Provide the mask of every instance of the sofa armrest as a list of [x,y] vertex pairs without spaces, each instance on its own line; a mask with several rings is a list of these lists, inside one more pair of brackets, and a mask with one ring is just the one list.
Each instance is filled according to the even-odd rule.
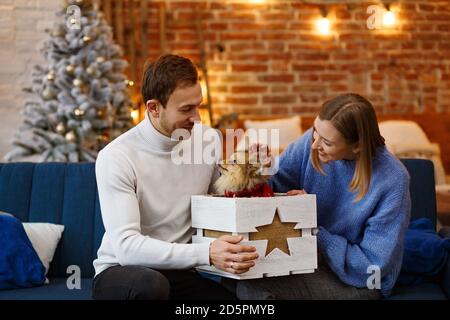
[[445,267],[444,268],[442,278],[441,286],[448,299],[450,299],[450,259],[447,259],[447,262]]
[[443,238],[450,238],[450,226],[445,226],[443,227],[439,230],[438,235]]
[[[450,299],[450,258],[447,258],[447,262],[445,267],[444,268],[442,276],[442,281],[441,285],[443,290],[448,298]],[[448,226],[443,226],[439,231],[439,235],[443,238],[450,238],[450,227]]]

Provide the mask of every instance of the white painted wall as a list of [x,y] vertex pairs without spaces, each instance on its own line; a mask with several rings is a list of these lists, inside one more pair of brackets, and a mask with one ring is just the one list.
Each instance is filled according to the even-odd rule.
[[61,7],[63,0],[0,0],[0,162],[4,162],[3,157],[12,147],[12,138],[22,120],[21,112],[26,95],[22,92],[22,88],[30,84],[34,65],[46,62],[40,52],[43,41],[49,36],[44,30],[52,27],[54,22],[57,18],[55,14]]

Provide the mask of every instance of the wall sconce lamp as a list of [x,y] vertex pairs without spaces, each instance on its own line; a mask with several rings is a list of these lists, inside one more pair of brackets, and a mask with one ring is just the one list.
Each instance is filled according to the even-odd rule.
[[204,99],[199,109],[199,111],[201,118],[202,123],[203,123],[210,126],[211,125],[213,120],[212,117],[211,99],[210,95],[209,84],[207,77],[207,71],[205,67],[199,66],[197,69],[199,77],[199,82],[201,87],[203,98]]
[[383,15],[382,23],[384,27],[390,27],[394,26],[396,22],[396,18],[394,13],[391,11],[390,4],[386,4],[385,7],[386,9]]
[[328,18],[328,12],[324,6],[321,6],[320,9],[322,17],[321,18],[317,20],[316,25],[318,32],[323,35],[328,35],[330,32],[330,21]]

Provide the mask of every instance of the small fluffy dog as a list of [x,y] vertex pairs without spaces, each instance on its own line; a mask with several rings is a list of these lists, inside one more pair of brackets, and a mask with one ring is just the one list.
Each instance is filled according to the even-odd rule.
[[273,196],[273,192],[268,183],[269,176],[262,174],[263,165],[255,160],[256,159],[249,154],[248,149],[244,151],[239,151],[233,154],[228,161],[219,165],[220,176],[214,185],[215,192],[226,197],[268,197]]

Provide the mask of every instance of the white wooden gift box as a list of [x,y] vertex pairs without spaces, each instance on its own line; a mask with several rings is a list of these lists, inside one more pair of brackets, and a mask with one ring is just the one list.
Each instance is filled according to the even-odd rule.
[[[317,267],[317,240],[315,234],[317,222],[316,195],[308,195],[287,196],[283,194],[277,194],[273,197],[230,198],[208,195],[191,195],[192,225],[198,232],[192,237],[192,243],[209,242],[213,241],[222,234],[242,235],[243,239],[241,243],[255,246],[259,255],[255,266],[245,273],[239,275],[226,272],[212,266],[206,265],[197,267],[197,270],[236,279],[248,279],[304,273],[313,273]],[[264,239],[264,234],[261,229],[267,230],[273,227],[276,223],[284,229],[286,225],[299,234],[295,236],[290,236],[286,233],[275,230],[277,239]],[[273,243],[283,243],[287,244],[284,249],[278,246],[269,252],[266,250],[273,247]],[[268,231],[268,235],[272,238],[274,233]]]

